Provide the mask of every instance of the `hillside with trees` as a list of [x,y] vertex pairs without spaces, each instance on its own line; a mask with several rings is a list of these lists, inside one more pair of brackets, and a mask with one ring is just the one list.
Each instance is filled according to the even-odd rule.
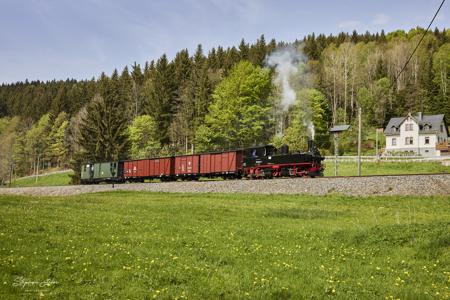
[[[158,60],[129,66],[88,80],[27,81],[0,85],[0,182],[7,180],[12,165],[16,175],[26,175],[50,166],[71,167],[76,173],[82,163],[88,161],[104,161],[243,147],[264,143],[289,144],[294,151],[304,149],[306,141],[306,126],[301,118],[305,101],[310,105],[317,144],[326,154],[332,146],[327,130],[334,124],[355,124],[358,106],[362,108],[365,140],[378,127],[383,127],[391,117],[419,111],[429,114],[444,114],[450,124],[450,30],[435,30],[426,34],[419,48],[401,75],[397,76],[425,31],[419,27],[406,32],[401,30],[389,33],[341,33],[337,36],[309,35],[292,43],[267,41],[263,35],[252,44],[242,40],[238,46],[225,48],[218,46],[205,53],[200,44],[192,55],[185,49],[178,52],[171,61],[164,53]],[[305,69],[310,79],[308,85],[298,89],[296,103],[286,112],[283,134],[277,132],[276,108],[279,103],[280,88],[273,80],[276,71],[265,63],[268,55],[283,47],[293,47],[305,56]],[[351,150],[354,145],[353,132],[349,132],[348,142],[343,146]]]

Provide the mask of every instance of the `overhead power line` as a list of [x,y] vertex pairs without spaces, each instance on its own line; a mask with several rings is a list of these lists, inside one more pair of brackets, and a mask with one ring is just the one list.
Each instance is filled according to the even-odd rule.
[[438,14],[441,8],[445,2],[447,0],[443,0],[437,10],[429,24],[425,31],[423,33],[421,38],[411,54],[410,55],[406,62],[400,71],[396,76],[391,86],[391,88],[396,81],[397,83],[397,81],[399,77],[405,69],[408,64],[418,48],[425,36],[428,32],[430,28]]

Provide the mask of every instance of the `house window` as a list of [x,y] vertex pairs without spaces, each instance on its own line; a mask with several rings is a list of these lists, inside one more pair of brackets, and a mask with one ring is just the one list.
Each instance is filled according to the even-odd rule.
[[405,145],[413,145],[413,137],[406,137],[405,140]]
[[396,144],[396,138],[392,138],[392,146],[396,146],[397,142]]
[[443,132],[444,132],[444,126],[442,123],[440,126],[440,131]]
[[425,137],[425,144],[429,144],[430,142],[430,138],[429,137]]
[[405,131],[412,131],[413,129],[413,124],[406,124],[405,127]]

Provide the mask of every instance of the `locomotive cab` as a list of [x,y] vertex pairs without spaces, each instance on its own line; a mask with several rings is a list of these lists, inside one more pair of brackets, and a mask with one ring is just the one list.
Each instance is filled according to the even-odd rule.
[[246,157],[250,157],[254,158],[270,156],[275,155],[277,152],[277,148],[271,145],[265,145],[267,146],[262,146],[250,148],[244,150],[244,156]]

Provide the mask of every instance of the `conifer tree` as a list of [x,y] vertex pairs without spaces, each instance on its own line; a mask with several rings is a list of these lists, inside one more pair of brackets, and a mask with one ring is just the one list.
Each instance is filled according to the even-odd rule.
[[130,122],[133,118],[134,110],[134,104],[132,100],[133,98],[133,80],[130,74],[127,66],[126,65],[122,72],[119,79],[119,89],[121,100],[126,105],[126,109],[127,110],[122,113],[126,114]]
[[248,60],[249,58],[249,45],[246,43],[244,39],[242,39],[239,45],[239,51],[241,60]]
[[131,78],[132,76],[132,103],[133,107],[132,108],[133,116],[135,117],[139,114],[141,107],[140,99],[140,95],[142,88],[144,80],[144,76],[141,69],[140,65],[135,62],[132,67]]
[[126,158],[128,153],[128,145],[127,134],[128,118],[126,114],[126,104],[123,100],[120,81],[116,69],[110,79],[103,73],[100,79],[98,91],[96,95],[88,105],[86,109],[86,114],[82,119],[80,131],[80,139],[79,144],[82,145],[85,158],[92,161],[113,161]]
[[174,113],[176,113],[175,99],[176,93],[176,87],[174,83],[174,70],[173,65],[168,62],[166,55],[163,55],[157,62],[155,68],[154,73],[150,80],[147,80],[144,87],[143,94],[145,98],[145,107],[144,112],[149,115],[152,116],[157,123],[160,134],[160,142],[164,144],[169,142],[169,134],[168,129],[172,120]]

